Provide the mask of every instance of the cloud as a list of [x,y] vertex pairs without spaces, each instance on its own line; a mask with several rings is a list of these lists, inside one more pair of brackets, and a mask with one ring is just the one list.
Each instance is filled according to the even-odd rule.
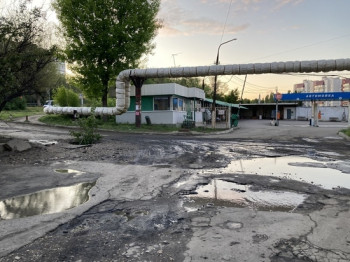
[[274,0],[276,1],[276,5],[274,7],[272,11],[277,11],[285,6],[293,4],[291,5],[297,5],[303,2],[305,0]]
[[[240,31],[247,29],[250,25],[249,23],[235,24],[229,23],[225,26],[224,22],[217,20],[213,19],[212,16],[208,16],[196,17],[196,13],[191,10],[185,9],[179,5],[179,1],[175,0],[162,0],[161,11],[160,9],[159,17],[163,22],[163,27],[160,31],[160,35],[167,36],[190,35],[197,35],[201,34],[212,35],[221,35],[224,27],[225,27],[225,33],[230,34],[234,34]],[[198,3],[205,3],[212,4],[212,1],[204,0],[198,0]],[[251,1],[261,1],[259,0],[248,0]],[[228,0],[219,0],[223,2]]]
[[183,32],[177,29],[171,25],[167,23],[163,23],[163,27],[160,29],[159,33],[164,36],[165,35],[170,36],[183,35]]
[[280,9],[289,5],[297,5],[301,3],[306,0],[274,0],[274,2],[271,0],[220,0],[216,1],[204,0],[200,0],[202,4],[204,4],[212,6],[218,6],[223,4],[227,5],[232,3],[233,9],[236,11],[246,11],[257,10],[268,7],[269,6],[271,7],[270,11],[277,11]]
[[292,25],[288,28],[286,29],[299,30],[300,29],[300,25]]
[[[224,24],[218,21],[213,20],[208,18],[199,18],[195,19],[188,19],[183,21],[183,23],[186,27],[188,32],[191,34],[195,34],[195,33],[199,34],[203,33],[211,35],[218,35],[222,34],[222,31],[224,27]],[[240,31],[242,31],[249,27],[249,26],[248,22],[247,24],[237,25],[226,25],[225,32],[225,33],[230,34],[234,34]]]

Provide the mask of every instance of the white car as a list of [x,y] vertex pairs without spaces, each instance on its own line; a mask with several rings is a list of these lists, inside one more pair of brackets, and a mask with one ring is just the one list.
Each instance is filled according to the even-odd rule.
[[50,106],[54,106],[54,100],[47,100],[43,106],[44,108]]

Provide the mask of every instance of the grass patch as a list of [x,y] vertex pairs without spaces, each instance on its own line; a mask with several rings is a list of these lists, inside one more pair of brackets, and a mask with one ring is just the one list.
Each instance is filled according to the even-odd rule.
[[341,130],[341,132],[342,132],[348,136],[350,137],[350,128],[345,129]]
[[75,121],[71,115],[46,115],[39,118],[39,121],[49,125],[56,126],[78,126],[77,122]]
[[71,130],[70,133],[74,138],[76,143],[85,145],[92,144],[96,142],[101,139],[101,135],[96,132],[97,125],[97,121],[94,115],[90,115],[89,117],[85,118],[81,118],[77,120],[80,129],[79,131],[75,131]]
[[16,118],[19,118],[27,116],[37,115],[44,114],[43,109],[43,107],[28,107],[24,110],[4,110],[0,112],[0,120],[6,121],[10,121]]
[[[142,124],[140,128],[136,128],[134,124],[119,124],[115,123],[115,117],[109,117],[108,121],[104,121],[98,118],[96,119],[97,127],[100,129],[111,130],[119,132],[158,132],[167,133],[177,131],[182,131],[183,129],[179,127],[173,125],[157,124],[150,125]],[[78,126],[78,121],[73,119],[71,115],[45,115],[38,120],[48,125],[67,126]],[[222,130],[200,127],[194,128],[189,131],[195,131],[203,133],[208,133],[212,132],[223,131]]]

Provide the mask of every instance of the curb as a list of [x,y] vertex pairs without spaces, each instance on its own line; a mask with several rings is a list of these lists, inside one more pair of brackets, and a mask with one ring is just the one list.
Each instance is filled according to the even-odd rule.
[[338,135],[344,138],[345,140],[350,141],[350,137],[345,134],[342,132],[338,132]]
[[214,132],[207,133],[203,133],[195,131],[191,131],[189,132],[193,135],[215,135],[226,134],[231,133],[235,130],[239,129],[239,127],[233,127],[235,128],[231,128],[227,130]]
[[[204,133],[196,131],[180,132],[182,131],[162,132],[154,132],[150,131],[150,132],[145,131],[141,132],[136,131],[132,133],[139,134],[146,134],[175,135],[206,135],[206,136],[210,135],[214,135],[227,134],[232,132],[235,130],[239,129],[239,127],[234,127],[227,130],[214,132]],[[23,118],[18,119],[13,121],[15,123],[23,124],[27,125],[31,125],[44,126],[61,128],[72,129],[77,129],[80,127],[76,126],[71,126],[53,125],[42,123],[36,120],[32,121],[31,121],[29,116],[29,121],[22,120]],[[103,129],[97,128],[98,131],[109,132],[124,133],[128,133],[126,132],[118,131],[107,129]]]

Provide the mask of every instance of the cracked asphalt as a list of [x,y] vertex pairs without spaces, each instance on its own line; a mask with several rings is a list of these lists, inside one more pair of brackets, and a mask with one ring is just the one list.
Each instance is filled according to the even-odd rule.
[[[103,138],[101,142],[91,146],[82,147],[71,145],[67,129],[17,123],[0,123],[0,142],[11,138],[56,140],[58,144],[47,146],[33,144],[30,150],[22,152],[0,152],[0,213],[2,218],[18,210],[10,203],[18,203],[12,198],[22,196],[20,206],[33,205],[38,212],[45,212],[42,206],[50,203],[56,207],[69,201],[70,187],[82,183],[94,183],[87,201],[62,211],[11,219],[0,219],[0,261],[340,261],[350,261],[350,189],[346,186],[350,178],[350,142],[337,135],[340,129],[346,127],[346,123],[321,123],[319,128],[308,127],[304,122],[281,122],[279,127],[270,127],[267,121],[240,121],[240,128],[229,133],[210,135],[123,134],[101,131]],[[326,171],[325,179],[331,181],[335,186],[324,187],[316,178],[321,178],[321,171]],[[51,190],[65,188],[63,200],[52,196]],[[263,174],[268,166],[263,159],[276,161],[276,169]],[[294,158],[285,168],[280,160]],[[250,170],[243,173],[246,162]],[[262,161],[252,165],[251,160]],[[292,203],[283,204],[284,198]],[[294,203],[300,197],[301,203]],[[38,193],[46,193],[39,198]]]

